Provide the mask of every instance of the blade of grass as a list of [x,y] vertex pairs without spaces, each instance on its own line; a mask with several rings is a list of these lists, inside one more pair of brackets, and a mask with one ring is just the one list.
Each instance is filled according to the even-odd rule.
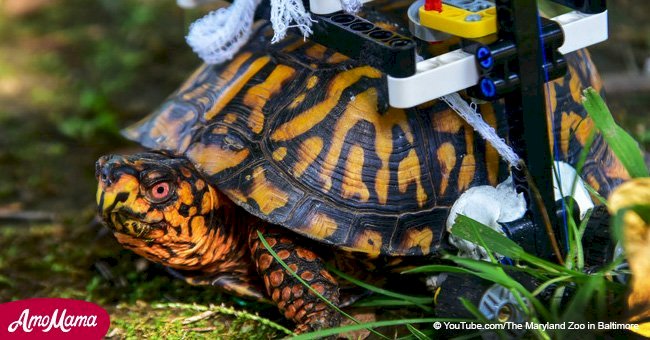
[[603,205],[608,206],[607,199],[602,196],[597,190],[587,183],[584,183],[586,188],[589,192],[592,197],[596,198],[596,199],[598,202],[598,204],[602,204]]
[[550,300],[550,309],[552,316],[552,320],[560,320],[560,313],[562,301],[567,289],[567,286],[558,286],[553,292],[553,294]]
[[463,335],[456,337],[451,338],[451,340],[457,340],[474,339],[483,338],[481,337],[485,334],[484,333],[483,331],[479,332],[475,332]]
[[[420,332],[425,335],[427,340],[431,339],[435,339],[434,334],[436,333],[432,330],[430,331],[420,331]],[[417,339],[414,335],[410,334],[402,337],[396,338],[394,339],[397,340],[410,340]],[[361,340],[363,339],[359,339],[357,340]]]
[[583,254],[582,243],[580,237],[579,232],[573,217],[568,217],[567,222],[569,234],[569,252],[567,253],[564,266],[568,269],[575,269],[580,270],[584,265],[583,261],[580,259],[578,254]]
[[588,225],[589,220],[590,220],[594,210],[593,209],[589,209],[585,215],[585,216],[581,222],[579,228],[579,236],[581,241],[582,239],[583,235],[584,237],[584,232],[585,232]]
[[[610,262],[591,276],[599,276],[604,278],[608,278],[614,275],[621,273],[625,274],[630,275],[631,273],[625,270],[617,270],[616,268],[620,265],[626,260],[625,256],[617,256],[611,263]],[[617,293],[624,293],[628,287],[627,285],[622,283],[607,279],[604,281],[610,292]]]
[[[427,340],[436,338],[434,336],[435,331],[431,330],[429,331],[419,331],[425,336]],[[416,339],[418,338],[411,334],[400,337],[393,338],[396,340],[411,340]],[[361,339],[356,339],[359,340],[363,340]]]
[[584,312],[587,308],[588,305],[594,294],[604,282],[604,278],[597,276],[591,276],[585,284],[579,287],[571,300],[567,305],[564,313],[561,318],[565,321],[584,321]]
[[603,280],[603,284],[598,285],[596,289],[596,311],[598,320],[604,320],[607,308],[606,303],[607,298],[606,296],[607,294],[605,282]]
[[612,218],[612,223],[611,227],[612,235],[613,239],[618,242],[624,242],[624,225],[625,227],[624,217],[629,208],[623,208],[616,212]]
[[489,322],[484,315],[480,311],[472,302],[467,299],[463,297],[459,297],[459,301],[460,300],[462,305],[475,317],[480,321],[484,323],[485,323]]
[[451,234],[471,242],[479,244],[482,240],[489,249],[499,249],[499,254],[515,259],[521,259],[524,253],[524,249],[516,243],[493,229],[469,217],[462,215],[458,215],[451,230]]
[[400,307],[417,306],[417,304],[409,301],[393,299],[386,299],[381,297],[379,298],[369,298],[363,299],[353,304],[354,307]]
[[508,284],[508,285],[512,284],[516,281],[509,277],[503,269],[503,265],[461,257],[447,255],[445,258],[451,260],[459,265],[470,269],[474,271],[475,275],[490,281],[504,285]]
[[451,234],[479,245],[481,241],[485,242],[489,249],[498,249],[499,254],[515,259],[521,259],[524,253],[524,249],[513,241],[492,229],[475,220],[463,215],[458,215],[451,230]]
[[544,269],[550,274],[559,275],[564,274],[580,276],[584,276],[585,274],[570,270],[564,267],[539,258],[525,252],[523,248],[510,239],[487,226],[466,216],[459,215],[456,220],[454,225],[451,230],[451,234],[477,244],[483,242],[487,245],[488,249],[498,249],[499,253],[512,259],[525,261],[531,264]]
[[401,274],[429,273],[434,272],[460,273],[467,274],[472,274],[474,273],[464,268],[446,265],[425,265],[411,269],[401,272]]
[[407,329],[418,339],[421,340],[429,340],[429,337],[425,334],[410,324],[408,324],[406,325]]
[[643,177],[649,177],[650,175],[644,161],[642,152],[637,142],[626,132],[616,124],[608,108],[598,93],[592,88],[587,88],[583,93],[583,104],[596,127],[602,134],[604,139],[621,162],[632,178]]
[[[572,185],[570,194],[562,192],[562,185],[558,186],[562,197],[574,196],[578,183],[581,174],[592,147],[594,141],[596,136],[596,132],[594,129],[589,135],[586,140],[584,145],[579,155],[578,160],[575,166],[575,176],[572,180]],[[562,179],[554,162],[553,169],[553,173],[557,181],[557,183],[561,183]],[[585,124],[586,118],[583,118],[574,129],[577,131],[582,124]],[[571,200],[567,211],[572,213],[574,201]],[[575,132],[572,132],[572,137]]]
[[195,304],[175,303],[158,303],[151,305],[155,309],[163,309],[167,310],[172,309],[179,309],[199,311],[199,312],[212,311],[225,315],[230,315],[239,318],[254,321],[279,331],[288,335],[293,335],[294,333],[286,328],[272,321],[262,317],[248,313],[249,312],[236,310],[232,307],[227,307],[223,305],[219,306],[215,305],[205,306]]
[[[579,228],[580,232],[576,233],[575,226],[575,221],[573,218],[573,214],[568,213],[567,220],[569,227],[569,252],[566,257],[565,263],[567,264],[566,267],[572,269],[573,258],[577,264],[577,269],[581,272],[584,268],[584,251],[582,247],[582,237],[584,233],[584,229]],[[570,196],[573,197],[575,193],[584,165],[587,159],[596,136],[596,130],[593,130],[589,135],[580,153],[578,161],[575,168],[575,176],[573,179]],[[586,227],[591,215],[592,210],[589,210],[581,222],[581,226]],[[565,212],[569,212],[573,212],[574,208],[575,200],[569,200],[569,204]],[[559,184],[561,180],[554,164],[554,172]],[[578,126],[586,123],[586,117],[578,123]],[[563,193],[561,193],[563,198],[567,196]],[[559,185],[560,190],[563,185]],[[577,132],[578,127],[576,127]]]
[[[344,312],[307,283],[284,262],[271,247],[265,239],[261,232],[258,229],[257,233],[259,238],[263,245],[267,250],[272,255],[274,259],[280,263],[283,268],[302,284],[310,290],[314,294],[323,301],[329,306],[347,318],[360,325],[360,322],[350,315]],[[379,337],[386,339],[390,339],[370,328],[367,329]]]
[[[465,268],[453,266],[445,265],[425,265],[402,272],[402,274],[425,273],[458,273],[462,274],[475,275],[476,273],[472,271]],[[525,273],[529,275],[542,281],[545,281],[550,279],[548,274],[545,270],[528,267],[516,266],[509,266],[508,269],[514,271]]]
[[536,288],[532,293],[532,295],[536,296],[538,295],[545,290],[550,286],[556,283],[568,280],[574,277],[570,276],[566,275],[568,276],[562,276],[551,279],[545,282]]
[[[477,276],[489,281],[497,283],[511,290],[511,291],[517,298],[517,294],[521,294],[532,303],[538,313],[542,315],[546,320],[550,320],[550,313],[542,303],[529,291],[520,283],[512,278],[503,270],[502,265],[493,264],[482,261],[452,256],[445,257],[462,266],[475,271]],[[521,308],[525,308],[524,304]]]
[[337,275],[350,282],[363,288],[374,292],[382,295],[411,302],[419,306],[428,311],[433,311],[428,307],[422,305],[433,303],[433,297],[418,297],[406,295],[386,290],[361,281],[334,268],[328,266],[328,270]]
[[584,251],[582,239],[587,226],[593,212],[593,209],[589,209],[585,215],[578,228],[576,232],[577,254],[576,253],[577,261],[577,269],[582,272],[584,269],[585,262],[584,255]]
[[[482,323],[500,323],[497,321],[492,321],[488,320],[472,302],[466,298],[460,297],[461,304],[473,315]],[[499,336],[499,337],[503,339],[507,338],[506,334],[505,334],[504,330],[493,329]]]

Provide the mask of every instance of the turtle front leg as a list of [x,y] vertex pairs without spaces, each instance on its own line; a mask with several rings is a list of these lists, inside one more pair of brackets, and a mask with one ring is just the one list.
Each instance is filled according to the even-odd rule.
[[[284,315],[296,323],[295,333],[302,333],[339,326],[341,316],[298,280],[279,263],[264,246],[258,236],[256,229],[252,228],[249,244],[258,272],[262,278],[268,294]],[[259,229],[270,246],[292,271],[297,274],[314,289],[335,305],[339,306],[339,290],[338,283],[325,268],[323,259],[312,251],[293,242],[287,232],[278,228],[265,226]]]

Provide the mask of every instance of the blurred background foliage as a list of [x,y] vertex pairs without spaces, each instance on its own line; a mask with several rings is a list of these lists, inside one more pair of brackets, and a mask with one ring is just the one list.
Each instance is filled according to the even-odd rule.
[[19,202],[35,208],[76,209],[92,202],[92,163],[100,153],[126,145],[119,135],[119,128],[144,115],[169,94],[198,63],[183,41],[189,14],[176,7],[174,1],[138,0],[101,0],[95,1],[73,0],[4,0],[0,17],[0,130],[0,174],[0,202],[6,204]]
[[[183,39],[190,22],[205,13],[204,9],[187,11],[178,8],[173,0],[0,0],[0,250],[0,302],[36,296],[58,296],[91,299],[110,309],[116,320],[147,314],[146,304],[156,301],[207,302],[225,301],[232,304],[243,303],[204,289],[190,288],[181,281],[171,279],[159,267],[153,266],[124,250],[94,221],[95,203],[94,161],[102,154],[113,152],[130,152],[136,149],[119,135],[120,129],[141,118],[163,101],[200,63]],[[619,0],[610,3],[610,40],[591,49],[608,91],[607,101],[619,122],[647,147],[650,143],[650,21],[646,20],[650,9],[649,1]],[[126,313],[117,302],[130,303]]]

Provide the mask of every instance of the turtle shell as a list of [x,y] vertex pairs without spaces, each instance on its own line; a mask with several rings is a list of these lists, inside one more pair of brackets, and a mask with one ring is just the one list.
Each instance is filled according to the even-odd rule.
[[[497,153],[442,101],[434,101],[409,109],[397,109],[388,106],[384,73],[320,45],[294,35],[277,44],[270,44],[270,29],[262,26],[253,38],[231,61],[218,65],[201,67],[154,113],[125,131],[127,137],[149,148],[188,157],[218,189],[250,213],[271,223],[283,226],[313,239],[350,250],[377,255],[421,255],[436,252],[449,208],[462,192],[473,186],[497,184],[508,176],[508,170]],[[553,123],[553,140],[557,142],[558,158],[574,165],[594,128],[580,103],[581,90],[589,86],[602,87],[587,52],[579,52],[567,56],[570,72],[565,78],[552,82],[549,88],[549,118]],[[598,135],[588,154],[583,173],[590,184],[605,194],[627,176]],[[479,105],[479,112],[501,137],[507,138],[507,120],[501,103]]]

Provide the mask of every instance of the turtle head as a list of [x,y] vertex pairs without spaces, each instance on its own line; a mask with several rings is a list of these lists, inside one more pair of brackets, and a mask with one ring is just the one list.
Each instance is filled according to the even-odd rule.
[[202,257],[193,256],[210,241],[211,228],[216,228],[217,212],[219,205],[219,197],[216,192],[201,176],[189,160],[156,153],[142,153],[128,156],[109,155],[101,157],[96,164],[96,175],[98,182],[97,201],[99,214],[106,226],[113,231],[118,241],[124,246],[149,259],[177,269],[196,269]]

